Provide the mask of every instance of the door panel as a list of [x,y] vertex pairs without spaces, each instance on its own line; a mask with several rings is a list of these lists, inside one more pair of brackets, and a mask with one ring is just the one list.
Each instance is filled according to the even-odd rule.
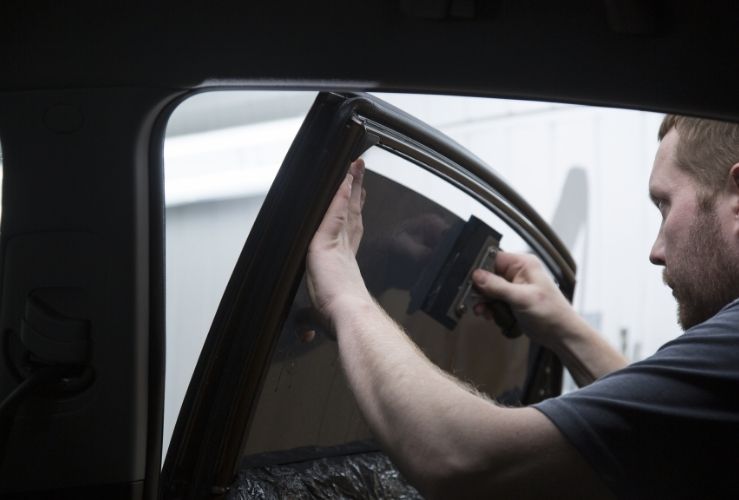
[[[0,246],[2,258],[0,402],[20,388],[24,395],[10,412],[5,406],[0,424],[0,492],[1,498],[153,498],[157,492],[161,458],[161,432],[163,389],[163,285],[159,278],[163,275],[161,153],[163,130],[169,104],[182,92],[174,90],[119,87],[61,91],[39,90],[4,94],[0,99],[0,129],[3,133],[3,207]],[[30,390],[22,391],[50,367],[59,371]],[[65,325],[86,325],[71,336]]]

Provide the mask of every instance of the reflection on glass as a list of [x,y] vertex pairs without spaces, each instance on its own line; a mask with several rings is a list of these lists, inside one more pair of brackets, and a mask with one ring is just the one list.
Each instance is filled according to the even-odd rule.
[[[500,220],[470,197],[418,167],[384,152],[372,150],[365,155],[368,168],[365,180],[367,195],[364,211],[365,232],[358,254],[358,260],[368,288],[386,311],[403,327],[410,337],[435,364],[490,397],[509,404],[518,404],[527,373],[529,343],[525,336],[512,339],[503,336],[496,324],[468,311],[450,326],[445,326],[418,307],[411,305],[413,295],[424,289],[418,285],[438,268],[439,249],[449,245],[449,238],[455,238],[453,230],[474,215],[502,234],[504,247],[509,240],[521,244]],[[312,314],[305,286],[302,282],[282,331],[265,379],[244,449],[245,455],[310,446],[334,446],[370,438],[370,433],[360,414],[342,373],[336,343],[320,328]]]

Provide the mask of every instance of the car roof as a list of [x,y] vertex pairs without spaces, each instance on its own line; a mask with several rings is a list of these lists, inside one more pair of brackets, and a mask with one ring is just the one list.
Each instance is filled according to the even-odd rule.
[[220,2],[215,4],[154,2],[136,5],[93,2],[3,2],[0,6],[0,43],[1,90],[133,86],[185,88],[217,86],[398,90],[532,98],[739,118],[739,105],[734,86],[739,64],[739,39],[736,35],[737,7],[733,2],[626,0],[539,2],[452,0],[429,2],[410,0],[369,0],[357,2],[287,0],[280,2]]

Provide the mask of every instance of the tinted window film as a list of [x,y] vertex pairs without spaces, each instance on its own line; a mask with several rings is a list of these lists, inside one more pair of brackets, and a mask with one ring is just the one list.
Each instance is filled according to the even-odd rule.
[[[501,245],[510,250],[527,251],[525,244],[496,217],[471,197],[419,167],[378,148],[372,148],[364,156],[368,169],[365,177],[366,201],[364,209],[365,232],[358,254],[361,269],[370,290],[381,305],[403,328],[433,362],[488,396],[509,404],[519,403],[526,379],[530,344],[524,335],[513,339],[503,335],[496,324],[470,312],[463,314],[453,326],[443,324],[412,303],[420,282],[434,264],[438,249],[452,237],[452,231],[474,215],[502,235]],[[369,439],[370,433],[357,408],[344,378],[338,357],[337,344],[315,323],[303,280],[281,333],[265,378],[243,451],[245,456],[304,447],[328,447]]]

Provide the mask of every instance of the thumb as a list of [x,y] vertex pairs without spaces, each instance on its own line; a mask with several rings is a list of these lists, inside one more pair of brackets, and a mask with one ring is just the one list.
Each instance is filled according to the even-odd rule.
[[484,295],[489,298],[502,300],[512,305],[517,304],[521,302],[521,285],[517,285],[510,282],[502,277],[483,269],[476,269],[472,275],[473,282],[477,288]]

